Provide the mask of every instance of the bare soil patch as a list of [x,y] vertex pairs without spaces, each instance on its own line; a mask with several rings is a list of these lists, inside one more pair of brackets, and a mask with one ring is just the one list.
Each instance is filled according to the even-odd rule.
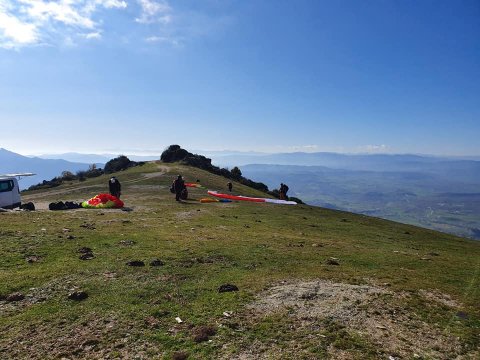
[[[375,285],[355,285],[343,283],[336,283],[326,280],[317,280],[308,282],[284,283],[272,287],[258,295],[256,300],[247,307],[247,312],[252,312],[255,319],[259,319],[276,314],[286,314],[294,324],[293,332],[310,334],[317,337],[320,342],[325,336],[328,323],[333,323],[354,336],[359,337],[379,351],[378,355],[399,359],[420,358],[451,359],[458,358],[472,358],[467,355],[462,357],[460,340],[439,327],[425,322],[401,304],[403,299],[408,298],[408,293],[396,293]],[[248,345],[233,359],[267,359],[273,356],[277,358],[287,358],[295,345],[278,347],[271,344],[266,349],[265,344]],[[330,345],[327,350],[328,358],[354,359],[356,355]],[[455,308],[457,303],[444,295],[424,292],[426,298]]]

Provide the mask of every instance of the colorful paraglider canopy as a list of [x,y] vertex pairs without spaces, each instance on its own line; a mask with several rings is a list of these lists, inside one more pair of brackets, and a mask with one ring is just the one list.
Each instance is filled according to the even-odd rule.
[[124,206],[124,202],[112,195],[108,194],[102,194],[104,193],[100,194],[99,194],[92,198],[88,200],[83,202],[82,205],[83,208],[123,208]]
[[232,200],[226,199],[219,199],[207,198],[203,198],[199,200],[202,203],[215,203],[219,202],[226,203],[232,202]]
[[198,188],[204,188],[201,184],[195,183],[185,183],[186,188],[187,187]]
[[210,203],[219,202],[219,200],[211,198],[203,198],[199,200],[202,203]]
[[245,201],[261,203],[268,203],[288,205],[296,205],[297,203],[293,201],[282,200],[266,198],[262,198],[250,197],[238,195],[225,194],[219,193],[215,191],[208,191],[209,195],[223,199],[233,200],[240,201]]

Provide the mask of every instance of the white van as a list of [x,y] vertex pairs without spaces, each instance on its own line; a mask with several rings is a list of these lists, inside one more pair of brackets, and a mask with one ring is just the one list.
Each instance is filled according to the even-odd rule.
[[0,177],[0,208],[11,209],[18,207],[20,207],[21,203],[20,191],[17,178],[13,177]]

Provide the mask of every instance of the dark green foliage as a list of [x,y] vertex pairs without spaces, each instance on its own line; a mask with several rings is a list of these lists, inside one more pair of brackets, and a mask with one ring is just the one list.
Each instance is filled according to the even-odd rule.
[[76,177],[72,172],[68,171],[63,171],[61,175],[61,178],[65,181],[71,181],[76,179]]
[[28,189],[29,190],[34,190],[45,189],[59,186],[60,185],[64,182],[63,181],[61,177],[54,177],[54,178],[48,181],[46,180],[38,184],[30,186]]
[[267,192],[271,195],[277,198],[281,197],[280,196],[279,190],[277,189],[272,189],[274,190]]
[[92,164],[89,168],[89,169],[85,171],[81,170],[76,173],[76,177],[79,181],[83,181],[87,178],[94,178],[100,176],[104,174],[104,172],[101,168],[97,168],[95,164]]
[[296,197],[290,197],[288,198],[290,201],[294,201],[298,203],[296,204],[304,204],[304,202],[300,199]]
[[107,174],[125,170],[131,167],[137,166],[137,162],[132,161],[127,157],[123,155],[122,155],[109,161],[105,164],[104,172]]
[[45,180],[43,182],[29,187],[28,190],[33,190],[46,189],[58,186],[65,182],[78,180],[79,181],[84,181],[88,178],[92,178],[100,176],[104,173],[101,168],[97,168],[95,164],[91,164],[88,170],[83,170],[77,171],[75,175],[69,171],[63,171],[59,177],[55,177],[49,181]]
[[231,173],[232,178],[236,180],[240,180],[242,178],[242,174],[240,169],[236,166],[230,171]]
[[184,159],[189,155],[188,151],[187,151],[183,149],[178,145],[170,145],[161,155],[160,159],[164,162],[168,163],[180,161]]
[[249,179],[241,177],[238,181],[243,184],[245,185],[264,192],[268,192],[268,187],[264,184],[260,182],[255,182]]

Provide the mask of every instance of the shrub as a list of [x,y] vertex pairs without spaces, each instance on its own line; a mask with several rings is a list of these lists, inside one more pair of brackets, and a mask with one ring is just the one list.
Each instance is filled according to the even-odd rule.
[[183,149],[178,145],[170,145],[161,155],[160,159],[164,162],[168,163],[180,161],[186,158],[189,154],[189,152],[184,149]]
[[108,174],[120,171],[125,170],[131,167],[136,166],[137,163],[128,159],[128,157],[122,155],[118,157],[110,160],[105,164],[105,166],[104,170],[105,174]]

